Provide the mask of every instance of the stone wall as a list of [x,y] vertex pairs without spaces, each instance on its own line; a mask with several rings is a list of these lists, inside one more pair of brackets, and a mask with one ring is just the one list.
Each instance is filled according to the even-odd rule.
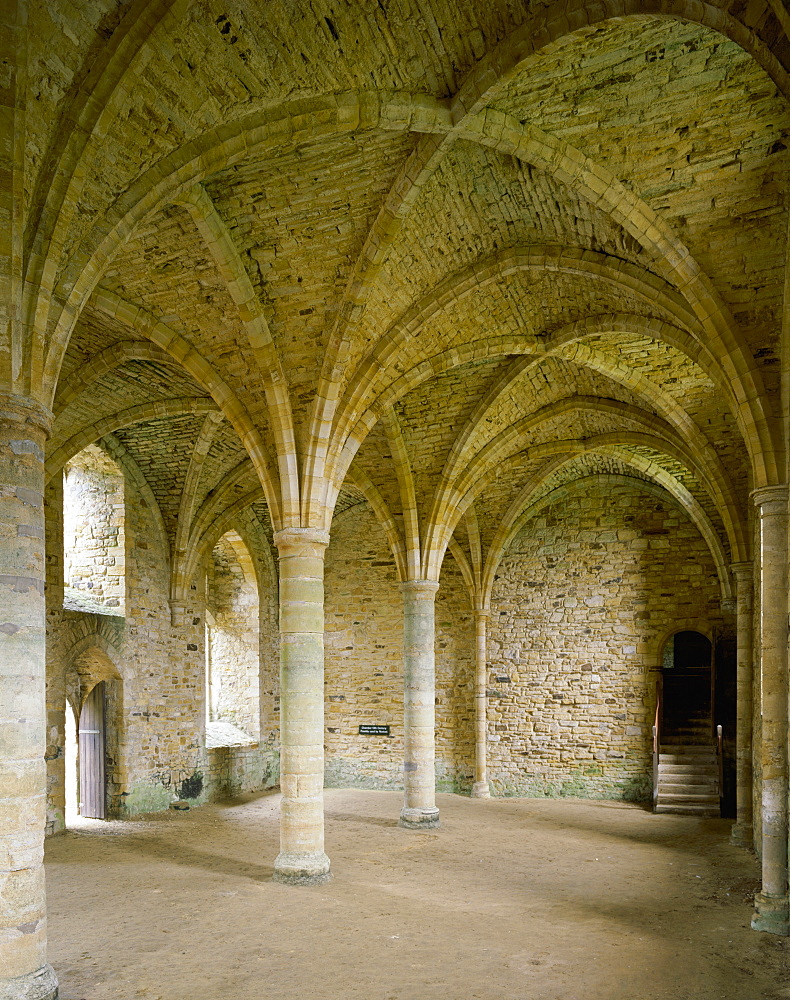
[[489,774],[494,794],[603,796],[640,800],[649,798],[652,784],[651,731],[655,709],[655,685],[664,640],[674,631],[688,627],[705,632],[733,624],[722,617],[718,582],[710,554],[698,531],[675,505],[618,477],[587,478],[554,491],[510,545],[499,568],[492,597],[489,633]]
[[77,611],[63,606],[63,535],[62,484],[57,476],[47,490],[47,697],[48,833],[64,829],[65,785],[65,714],[67,694],[78,710],[95,682],[107,680],[107,815],[119,816],[165,808],[177,797],[199,802],[235,791],[269,787],[278,782],[276,699],[277,661],[273,638],[276,625],[272,603],[277,593],[267,595],[257,633],[265,667],[257,681],[265,691],[265,725],[256,724],[262,740],[220,765],[210,760],[205,748],[205,697],[204,594],[196,587],[192,590],[193,604],[182,625],[172,626],[169,605],[169,546],[150,509],[127,477],[124,530],[127,602],[124,616]]
[[[653,720],[656,671],[665,638],[676,628],[720,629],[729,625],[720,612],[718,584],[710,555],[697,530],[669,501],[617,477],[597,476],[552,492],[510,545],[499,569],[492,597],[489,633],[489,770],[493,794],[584,795],[645,799],[651,785],[650,728]],[[63,828],[64,774],[64,713],[67,695],[79,706],[98,679],[108,682],[107,776],[111,816],[167,807],[176,796],[200,802],[274,786],[278,780],[278,662],[274,566],[263,535],[240,523],[235,546],[216,547],[209,565],[209,595],[193,590],[194,604],[183,625],[170,625],[167,543],[148,507],[127,479],[124,541],[127,595],[125,618],[62,608],[63,547],[59,481],[47,493],[48,569],[48,747],[50,832]],[[403,756],[402,599],[388,542],[369,507],[361,503],[335,518],[326,563],[326,784],[400,788]],[[436,601],[436,774],[440,790],[469,791],[474,769],[474,619],[466,588],[455,560],[447,556]],[[205,661],[203,608],[206,601],[216,622],[236,629],[244,664],[254,664],[255,716],[228,718],[252,737],[246,745],[205,747]],[[390,725],[390,737],[358,735],[364,722]]]
[[[402,788],[403,744],[403,606],[393,558],[385,536],[368,505],[359,504],[335,518],[326,558],[325,595],[325,672],[326,782],[328,786],[349,785],[378,788]],[[444,790],[467,789],[473,780],[474,738],[473,674],[474,638],[473,618],[463,582],[451,557],[447,559],[436,600],[436,766],[438,787]],[[389,724],[391,736],[359,736],[359,724]]]

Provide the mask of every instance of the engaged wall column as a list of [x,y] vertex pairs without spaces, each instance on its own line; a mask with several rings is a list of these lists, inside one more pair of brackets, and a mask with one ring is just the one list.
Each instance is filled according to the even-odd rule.
[[46,959],[46,922],[43,848],[46,814],[45,727],[45,678],[44,450],[49,428],[49,415],[32,401],[0,393],[0,830],[0,996],[5,1000],[52,1000],[57,994],[57,981]]
[[282,795],[280,834],[280,852],[275,862],[274,879],[282,882],[311,884],[329,879],[330,862],[324,851],[323,787],[324,779],[324,556],[329,539],[328,532],[296,528],[276,532],[274,539],[279,552],[280,650],[280,707],[281,745],[280,780]]
[[752,919],[752,928],[786,935],[790,929],[788,914],[787,854],[788,849],[787,802],[787,643],[788,639],[787,616],[788,609],[787,590],[787,488],[782,486],[757,489],[752,495],[760,516],[760,612],[761,634],[760,659],[762,698],[762,736],[759,757],[762,769],[762,891],[755,897],[755,912]]
[[489,617],[488,611],[477,609],[475,613],[476,625],[476,669],[475,692],[475,728],[476,732],[475,751],[475,781],[472,788],[472,798],[490,798],[487,770],[487,625]]
[[401,584],[404,604],[404,803],[400,816],[400,826],[417,829],[436,827],[439,823],[439,812],[435,800],[435,597],[439,583],[426,580],[411,580]]
[[733,843],[752,848],[754,835],[752,807],[753,770],[752,763],[753,671],[753,571],[751,562],[732,563],[731,570],[736,583],[737,649],[737,707],[736,740],[736,821],[733,827],[731,835]]

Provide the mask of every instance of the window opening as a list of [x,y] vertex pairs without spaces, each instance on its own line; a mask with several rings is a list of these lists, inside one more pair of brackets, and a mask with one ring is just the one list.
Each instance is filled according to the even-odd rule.
[[207,574],[205,630],[207,739],[207,747],[249,744],[258,741],[260,733],[259,649],[259,598],[256,578],[251,557],[240,536],[235,532],[227,532],[211,552]]
[[90,445],[69,461],[64,471],[64,608],[100,614],[122,616],[125,612],[125,538],[124,515],[124,476],[116,463],[98,446]]

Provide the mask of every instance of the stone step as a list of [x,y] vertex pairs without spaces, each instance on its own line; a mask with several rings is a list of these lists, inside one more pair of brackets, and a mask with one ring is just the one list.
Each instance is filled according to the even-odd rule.
[[718,794],[696,794],[666,793],[660,792],[657,798],[657,804],[664,805],[703,805],[713,807],[719,807],[719,798]]
[[681,745],[686,744],[695,745],[710,745],[714,743],[709,728],[697,731],[685,729],[681,730],[666,730],[662,731],[661,738],[662,744]]
[[720,811],[718,801],[715,807],[704,805],[682,805],[678,804],[666,805],[657,804],[654,808],[654,812],[659,813],[670,813],[680,815],[692,815],[707,818],[718,818],[720,815]]
[[695,800],[701,798],[707,800],[719,802],[718,788],[707,786],[689,786],[674,784],[658,785],[658,793],[655,801],[664,802],[679,800]]
[[717,749],[711,743],[706,723],[704,739],[695,740],[684,732],[682,742],[672,742],[672,736],[666,735],[659,749],[657,782],[654,812],[715,817],[720,815],[719,776]]
[[662,728],[676,730],[685,728],[689,728],[695,730],[704,729],[711,730],[711,720],[709,715],[705,717],[691,718],[686,717],[675,719],[664,717]]
[[660,794],[663,790],[670,791],[674,789],[695,790],[714,793],[718,794],[718,782],[715,777],[679,776],[669,775],[671,776],[659,776],[658,784],[657,786]]
[[665,757],[661,755],[658,762],[660,768],[681,768],[685,770],[695,769],[718,772],[718,763],[715,758],[706,758],[692,759],[687,757],[677,758]]
[[659,765],[657,777],[660,779],[669,779],[678,781],[693,780],[697,777],[703,780],[711,780],[718,783],[719,776],[718,767],[714,766],[705,766],[705,767],[686,765]]
[[709,730],[701,731],[697,733],[686,730],[679,732],[666,732],[662,733],[662,745],[677,746],[682,746],[686,745],[695,746],[710,746],[712,742]]

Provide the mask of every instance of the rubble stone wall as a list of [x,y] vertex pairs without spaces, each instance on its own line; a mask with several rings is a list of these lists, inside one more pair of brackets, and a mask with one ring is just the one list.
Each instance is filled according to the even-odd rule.
[[688,628],[710,633],[723,625],[718,581],[710,553],[695,526],[671,503],[609,476],[583,479],[554,491],[511,543],[498,570],[492,597],[488,647],[489,677],[489,777],[494,794],[602,796],[639,800],[648,799],[652,785],[652,736],[656,683],[664,640],[675,631]]

